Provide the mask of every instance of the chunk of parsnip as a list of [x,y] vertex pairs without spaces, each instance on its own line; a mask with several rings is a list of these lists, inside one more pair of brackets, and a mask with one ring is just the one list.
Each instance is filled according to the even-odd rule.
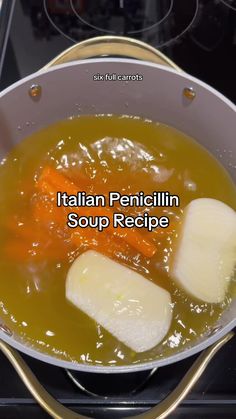
[[141,352],[146,351],[152,348],[162,341],[169,329],[172,317],[171,297],[167,291],[161,288],[134,271],[102,255],[95,251],[89,250],[78,257],[73,263],[68,272],[66,283],[66,298],[78,308],[83,311],[107,330],[119,340],[136,352]]
[[219,303],[224,300],[234,268],[236,260],[236,212],[231,208],[222,202],[214,199],[206,198],[200,198],[193,201],[186,207],[184,211],[182,228],[174,257],[171,273],[173,277],[185,290],[188,293],[199,299],[209,303]]

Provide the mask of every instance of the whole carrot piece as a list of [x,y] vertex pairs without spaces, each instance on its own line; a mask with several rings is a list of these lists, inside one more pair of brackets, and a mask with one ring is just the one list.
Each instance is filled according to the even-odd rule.
[[[138,251],[147,257],[152,257],[156,253],[157,249],[155,245],[151,242],[142,236],[139,232],[132,228],[125,231],[120,227],[115,229],[112,225],[113,213],[110,209],[101,207],[90,207],[88,208],[84,207],[77,209],[80,215],[89,216],[106,216],[110,219],[110,224],[107,231],[121,238]],[[64,175],[60,173],[56,170],[49,166],[46,166],[43,170],[37,184],[37,186],[42,192],[50,195],[56,197],[57,192],[60,191],[66,192],[69,195],[77,195],[78,191],[83,190],[83,185],[78,186]],[[70,208],[68,208],[68,212],[72,212]]]

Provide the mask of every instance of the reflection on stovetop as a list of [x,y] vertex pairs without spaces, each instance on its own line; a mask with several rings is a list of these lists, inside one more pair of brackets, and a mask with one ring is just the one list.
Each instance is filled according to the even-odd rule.
[[[108,418],[112,419],[125,417],[140,413],[152,407],[169,394],[175,387],[196,358],[192,357],[175,364],[158,369],[141,389],[133,393],[123,391],[125,376],[121,375],[113,376],[111,384],[118,391],[108,398],[90,396],[79,390],[69,378],[65,370],[41,362],[25,356],[26,361],[40,381],[51,394],[66,406],[82,414],[97,418]],[[236,418],[236,367],[235,363],[236,343],[235,336],[216,356],[211,362],[204,374],[187,398],[170,418],[189,418],[190,414],[194,419],[201,418]],[[35,402],[10,365],[0,353],[0,372],[1,376],[0,397],[0,417],[6,419],[15,417],[24,418],[44,418],[48,417]],[[88,387],[98,390],[99,394],[103,394],[106,383],[100,375],[91,374],[88,379],[88,374],[76,374]],[[145,373],[132,376],[135,384],[143,380]]]

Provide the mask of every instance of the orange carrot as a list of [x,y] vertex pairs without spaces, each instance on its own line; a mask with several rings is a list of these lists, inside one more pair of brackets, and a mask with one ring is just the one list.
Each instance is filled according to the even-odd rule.
[[149,258],[153,256],[156,253],[157,249],[155,245],[150,241],[145,238],[138,232],[133,228],[131,229],[126,229],[126,230],[125,234],[123,229],[119,226],[114,232],[116,235],[116,230],[118,230],[118,233],[119,237],[124,239],[129,245],[137,250],[145,256]]
[[[126,241],[129,245],[133,247],[145,256],[147,257],[151,257],[155,254],[157,249],[154,244],[143,237],[139,232],[134,229],[126,229],[126,233],[121,227],[115,229],[112,225],[113,214],[112,211],[107,208],[99,207],[90,207],[88,208],[84,207],[79,209],[79,214],[86,216],[107,216],[110,221],[110,225],[107,229],[107,231],[120,237]],[[78,187],[78,186],[56,170],[48,166],[44,168],[42,173],[37,184],[37,186],[42,192],[52,196],[54,194],[55,198],[58,191],[66,192],[70,195],[77,195],[78,191],[82,189]],[[71,212],[71,208],[67,208],[68,212]]]
[[40,221],[44,226],[48,226],[48,224],[55,223],[61,225],[65,225],[66,221],[67,215],[64,210],[64,208],[60,208],[55,205],[55,203],[50,200],[40,199],[39,199],[34,202],[33,207],[33,215],[36,220],[36,221]]
[[120,253],[120,251],[123,255],[126,250],[127,252],[127,245],[118,238],[111,238],[111,236],[104,231],[100,232],[91,228],[84,229],[80,229],[72,233],[71,237],[71,241],[78,247],[84,246],[90,249],[98,250],[99,252],[104,254],[108,256],[112,256],[116,253]]
[[[40,187],[41,182],[46,182],[46,183],[51,185],[57,189],[57,193],[59,191],[63,192],[67,192],[68,195],[77,195],[78,189],[78,187],[70,180],[67,177],[60,173],[56,170],[49,166],[46,166],[43,170],[40,177],[38,182]],[[79,187],[81,188],[84,186],[82,185]]]
[[[100,232],[91,228],[81,229],[81,228],[71,234],[71,243],[78,247],[82,246],[87,247],[90,249],[97,249],[102,253],[107,255],[111,255],[116,252],[127,251],[126,244],[122,244],[122,240],[119,244],[119,239],[110,240],[110,236],[106,231]],[[43,225],[46,226],[50,223],[54,222],[61,227],[65,227],[66,223],[66,213],[62,210],[67,210],[68,214],[71,210],[68,208],[61,208],[55,207],[53,202],[40,199],[34,203],[33,213],[35,218]]]

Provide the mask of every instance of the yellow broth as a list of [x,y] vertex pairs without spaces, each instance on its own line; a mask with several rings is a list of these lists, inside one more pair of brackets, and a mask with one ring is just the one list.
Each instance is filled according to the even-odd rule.
[[[31,135],[14,148],[0,164],[0,183],[1,187],[0,208],[1,229],[0,240],[0,313],[4,323],[27,344],[41,351],[63,359],[99,365],[126,365],[166,357],[190,345],[201,335],[209,331],[230,302],[233,290],[233,280],[226,299],[222,305],[206,304],[196,300],[177,287],[168,274],[173,241],[177,236],[181,212],[187,203],[198,197],[209,197],[219,199],[236,209],[236,193],[232,180],[219,162],[194,140],[171,127],[134,117],[116,116],[85,116],[58,122]],[[48,236],[57,252],[64,240],[62,251],[51,260],[43,247],[43,257],[37,259],[34,252],[38,245],[36,236],[26,261],[20,253],[25,241],[18,232],[18,227],[27,233],[28,220],[32,217],[32,203],[35,198],[35,184],[42,169],[46,164],[69,173],[78,183],[81,176],[97,186],[91,192],[102,193],[118,191],[124,194],[133,194],[143,190],[148,195],[155,191],[167,191],[180,197],[180,208],[122,208],[123,212],[134,214],[148,212],[159,216],[168,215],[170,219],[170,227],[167,232],[159,230],[155,233],[142,232],[157,245],[157,252],[151,259],[147,259],[127,245],[119,252],[114,252],[113,258],[135,270],[170,292],[173,305],[173,319],[171,327],[163,342],[151,350],[143,353],[133,352],[65,299],[65,281],[68,269],[76,256],[89,248],[85,241],[77,248],[67,247],[68,237],[58,239],[54,230],[48,232]],[[16,229],[9,225],[10,218],[17,222]],[[13,239],[17,246],[9,246]],[[111,236],[106,244],[109,249]]]

